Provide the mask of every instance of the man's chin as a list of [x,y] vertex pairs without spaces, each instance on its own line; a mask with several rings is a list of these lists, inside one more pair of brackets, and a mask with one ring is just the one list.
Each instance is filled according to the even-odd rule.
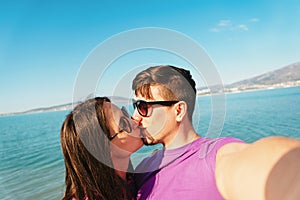
[[157,144],[156,140],[150,135],[147,133],[145,129],[141,129],[141,137],[144,144],[144,145],[148,146]]
[[148,146],[155,145],[157,144],[153,138],[149,139],[151,138],[144,137],[143,139],[142,137],[142,140],[144,144],[144,145]]

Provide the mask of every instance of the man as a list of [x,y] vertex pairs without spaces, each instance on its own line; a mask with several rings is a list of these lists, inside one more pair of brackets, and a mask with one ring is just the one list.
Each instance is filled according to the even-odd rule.
[[196,97],[195,83],[189,71],[173,66],[155,66],[140,72],[133,81],[132,87],[135,92],[134,111],[132,118],[143,128],[144,143],[149,145],[163,143],[164,149],[155,153],[152,157],[144,159],[136,168],[137,175],[135,179],[138,191],[137,199],[244,199],[300,199],[300,141],[295,139],[280,137],[273,137],[265,138],[249,144],[235,138],[217,138],[213,139],[200,137],[192,127],[192,118]]

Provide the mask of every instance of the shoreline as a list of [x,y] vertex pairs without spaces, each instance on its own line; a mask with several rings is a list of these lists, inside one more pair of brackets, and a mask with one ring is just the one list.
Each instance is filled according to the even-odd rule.
[[[220,94],[235,94],[247,92],[252,92],[270,90],[276,89],[291,88],[296,87],[300,87],[300,83],[299,85],[284,85],[280,87],[271,86],[267,87],[252,88],[246,89],[227,90],[225,87],[223,92],[219,91],[212,93],[207,90],[197,90],[197,97],[206,96],[206,97],[209,96]],[[73,106],[73,103],[68,103],[70,104],[65,104],[54,106],[47,107],[41,108],[32,109],[27,111],[11,113],[6,113],[0,114],[0,117],[12,116],[26,114],[31,114],[42,113],[60,111],[64,111],[71,110]],[[123,97],[121,101],[124,101],[124,99]],[[128,101],[128,100],[126,101],[127,103]]]
[[224,86],[224,91],[219,91],[213,92],[213,93],[208,90],[210,89],[202,90],[197,91],[197,96],[208,96],[216,94],[224,93],[225,94],[233,94],[247,92],[263,91],[267,90],[280,89],[287,88],[300,87],[300,80],[297,84],[293,85],[275,86],[262,87],[252,88],[251,87],[239,89],[237,88],[225,88]]

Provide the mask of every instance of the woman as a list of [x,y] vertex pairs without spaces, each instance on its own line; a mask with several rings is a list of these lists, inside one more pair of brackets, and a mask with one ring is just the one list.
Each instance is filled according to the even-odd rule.
[[76,106],[70,114],[66,118],[62,126],[60,135],[62,151],[64,156],[66,171],[65,183],[66,187],[65,193],[63,199],[74,199],[78,200],[85,199],[134,199],[135,194],[130,184],[131,178],[130,170],[133,170],[130,160],[130,155],[141,147],[144,144],[140,138],[140,129],[131,120],[128,114],[124,109],[120,109],[110,102],[109,98],[103,97],[96,97],[96,98],[88,100]]

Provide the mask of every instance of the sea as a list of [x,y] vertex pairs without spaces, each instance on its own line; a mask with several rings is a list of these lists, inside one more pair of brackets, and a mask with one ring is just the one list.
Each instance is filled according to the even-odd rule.
[[[70,111],[57,111],[53,112],[30,114],[26,114],[0,117],[0,189],[1,199],[9,200],[22,199],[61,199],[64,192],[64,185],[65,171],[63,157],[61,151],[59,135],[60,133],[60,128],[65,117]],[[300,139],[300,87],[293,87],[289,88],[285,88],[225,94],[225,114],[221,121],[221,132],[216,136],[231,136],[239,138],[247,142],[252,142],[266,136],[280,135]],[[213,116],[212,112],[213,102],[211,96],[200,96],[197,99],[196,112],[194,115],[197,120],[193,123],[200,136],[209,136],[208,132]],[[153,147],[143,147],[137,152],[150,152],[157,148],[162,148],[158,145]],[[139,161],[139,158],[133,154],[132,158],[135,166]]]

